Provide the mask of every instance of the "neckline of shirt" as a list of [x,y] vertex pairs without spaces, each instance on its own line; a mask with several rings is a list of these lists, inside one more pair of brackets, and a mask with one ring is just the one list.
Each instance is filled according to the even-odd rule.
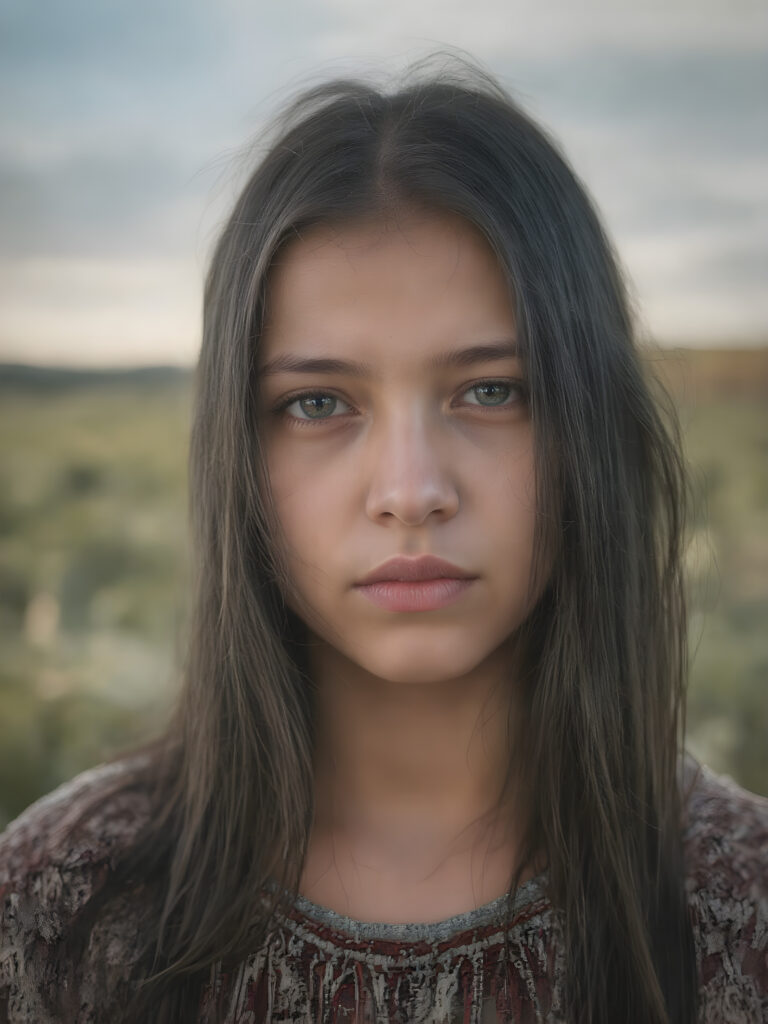
[[[311,926],[326,927],[360,941],[378,940],[401,942],[442,941],[462,933],[493,924],[503,924],[510,893],[506,893],[480,906],[435,922],[395,923],[360,921],[319,904],[300,894],[293,899],[293,909]],[[545,875],[541,874],[524,882],[518,887],[511,901],[510,920],[519,915],[523,910],[545,894]]]

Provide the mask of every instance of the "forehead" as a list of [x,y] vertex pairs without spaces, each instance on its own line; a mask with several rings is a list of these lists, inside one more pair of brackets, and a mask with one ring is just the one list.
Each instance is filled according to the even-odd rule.
[[416,350],[428,354],[463,341],[484,341],[496,336],[509,337],[514,331],[514,318],[508,283],[490,246],[477,228],[453,213],[414,212],[394,220],[371,219],[338,226],[315,226],[283,247],[273,263],[267,284],[264,329],[260,348],[262,359],[288,348],[306,355],[332,347],[336,355],[353,347],[358,354],[384,344],[387,352]]

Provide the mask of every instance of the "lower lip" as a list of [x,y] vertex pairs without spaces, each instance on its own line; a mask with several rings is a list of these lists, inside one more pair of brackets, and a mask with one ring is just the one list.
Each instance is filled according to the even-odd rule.
[[428,580],[407,582],[401,581],[385,581],[364,585],[358,585],[356,589],[375,605],[394,612],[415,612],[436,610],[448,606],[458,599],[473,583],[474,579],[440,578]]

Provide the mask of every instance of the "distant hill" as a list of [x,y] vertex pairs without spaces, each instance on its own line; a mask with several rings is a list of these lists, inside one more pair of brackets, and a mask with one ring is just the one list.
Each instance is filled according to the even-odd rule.
[[154,366],[120,369],[101,369],[27,365],[18,363],[0,363],[0,391],[17,389],[37,392],[109,387],[128,388],[165,387],[169,385],[185,385],[191,382],[192,373],[190,369],[174,366]]
[[[718,397],[768,397],[768,346],[745,349],[729,349],[655,348],[645,350],[649,362],[678,400],[689,402]],[[0,392],[16,389],[37,392],[98,388],[161,388],[173,385],[184,387],[191,385],[193,369],[174,366],[151,366],[123,369],[70,368],[9,363],[0,363]]]
[[768,398],[768,346],[745,349],[690,349],[686,348],[664,349],[655,349],[648,352],[649,361],[677,400],[688,403],[695,403],[703,399],[730,398]]

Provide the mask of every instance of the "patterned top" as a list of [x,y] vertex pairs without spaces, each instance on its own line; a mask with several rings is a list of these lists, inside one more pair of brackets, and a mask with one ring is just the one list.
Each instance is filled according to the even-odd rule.
[[[523,884],[516,895],[510,927],[501,927],[504,897],[461,915],[433,924],[375,924],[358,922],[298,897],[288,913],[281,913],[266,943],[233,970],[215,966],[205,987],[196,1024],[257,1024],[264,1021],[294,1022],[343,1021],[377,1024],[403,1020],[433,1024],[562,1021],[563,951],[557,916],[547,897],[546,874]],[[75,915],[87,915],[89,902],[107,877],[115,853],[136,833],[149,811],[149,799],[136,791],[113,798],[105,811],[71,827],[83,803],[125,768],[120,763],[89,770],[30,807],[0,837],[0,1024],[98,1024],[115,1018],[128,993],[127,979],[136,956],[135,895],[118,897],[95,916],[86,948],[75,957],[62,936]],[[703,769],[688,798],[685,829],[686,884],[693,925],[700,984],[700,1024],[757,1024],[768,1019],[768,802]]]

